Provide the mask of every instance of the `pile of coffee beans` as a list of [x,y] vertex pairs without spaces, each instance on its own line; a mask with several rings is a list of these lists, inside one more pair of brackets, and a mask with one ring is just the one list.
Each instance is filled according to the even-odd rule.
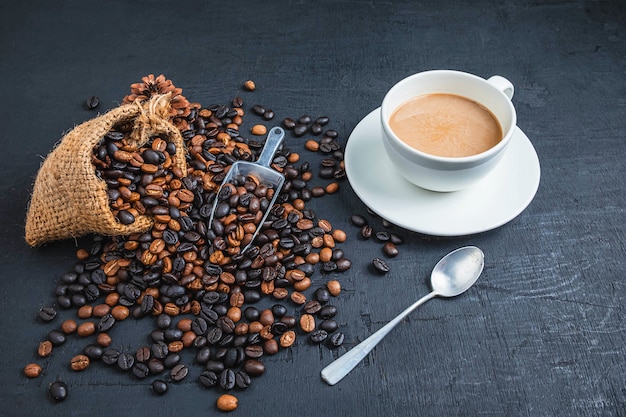
[[[131,224],[138,215],[147,214],[155,221],[150,230],[126,236],[93,236],[91,246],[77,250],[77,261],[71,270],[61,277],[55,289],[56,306],[42,308],[38,315],[45,323],[55,323],[58,309],[75,310],[75,316],[65,320],[43,337],[37,351],[40,358],[48,357],[71,336],[85,339],[85,347],[72,358],[68,367],[78,373],[97,363],[112,366],[141,380],[154,377],[151,386],[155,395],[166,394],[169,383],[185,380],[190,372],[180,353],[184,350],[194,351],[194,364],[203,368],[198,383],[205,387],[227,391],[246,388],[266,371],[263,358],[293,346],[300,338],[335,349],[343,344],[344,337],[335,318],[339,312],[331,300],[341,293],[341,284],[334,276],[312,289],[315,275],[346,271],[353,265],[340,246],[348,236],[305,206],[308,200],[336,192],[339,180],[344,178],[342,149],[335,130],[323,130],[329,118],[300,117],[291,128],[294,136],[321,135],[317,148],[306,142],[305,148],[327,154],[320,168],[320,177],[333,180],[324,187],[307,187],[313,175],[309,162],[300,162],[300,155],[284,145],[271,162],[272,167],[285,175],[286,181],[273,207],[269,202],[274,191],[252,177],[238,177],[218,191],[231,165],[238,160],[255,161],[264,144],[239,133],[244,114],[242,97],[236,97],[231,104],[204,107],[194,102],[181,131],[187,150],[187,172],[182,172],[171,163],[176,150],[173,144],[157,136],[140,149],[131,149],[126,142],[132,126],[118,125],[105,135],[93,155],[94,172],[106,181],[111,209],[121,223]],[[145,319],[152,323],[143,344],[129,350],[127,341],[114,339],[111,330],[126,321]],[[49,385],[49,396],[58,402],[68,397],[68,387],[60,380]],[[34,379],[46,371],[34,362],[24,368],[25,375]],[[235,408],[238,400],[231,395],[221,397],[218,407],[225,410]],[[217,198],[217,215],[209,222],[211,210]],[[263,109],[264,121],[275,116]],[[259,227],[259,232],[253,243],[250,238]],[[263,212],[270,212],[261,224]],[[287,117],[282,124],[292,126]]]

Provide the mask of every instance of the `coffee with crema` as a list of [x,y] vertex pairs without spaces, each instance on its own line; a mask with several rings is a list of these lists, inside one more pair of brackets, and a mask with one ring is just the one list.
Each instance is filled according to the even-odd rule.
[[392,114],[389,121],[389,125],[396,135],[406,144],[418,150],[432,155],[446,157],[464,157],[479,154],[491,148],[503,139],[502,129],[497,119],[487,108],[472,100],[455,94],[439,93],[433,93],[415,97],[400,105]]

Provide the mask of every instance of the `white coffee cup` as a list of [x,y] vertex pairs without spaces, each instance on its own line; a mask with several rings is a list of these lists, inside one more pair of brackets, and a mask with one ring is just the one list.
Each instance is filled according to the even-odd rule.
[[[381,108],[382,135],[385,149],[394,166],[402,176],[412,183],[428,190],[443,192],[457,191],[471,186],[491,172],[501,159],[513,135],[516,125],[516,111],[511,101],[515,89],[511,82],[499,75],[486,79],[464,72],[449,70],[433,70],[415,74],[400,81],[391,88],[384,97]],[[428,154],[406,144],[391,129],[389,121],[393,112],[401,105],[409,100],[422,95],[435,93],[454,94],[470,99],[487,108],[499,122],[503,133],[503,138],[494,146],[479,154],[462,157],[445,157]]]

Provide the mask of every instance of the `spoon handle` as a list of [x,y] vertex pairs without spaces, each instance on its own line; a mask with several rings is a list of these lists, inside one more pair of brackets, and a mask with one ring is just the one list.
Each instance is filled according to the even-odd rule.
[[407,308],[397,316],[384,326],[327,366],[321,372],[322,379],[330,385],[334,385],[346,376],[394,327],[415,309],[425,302],[438,295],[433,291],[423,297]]

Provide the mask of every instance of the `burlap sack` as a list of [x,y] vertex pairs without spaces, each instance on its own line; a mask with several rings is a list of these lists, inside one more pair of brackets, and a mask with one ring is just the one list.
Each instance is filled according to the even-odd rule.
[[139,215],[131,225],[122,225],[111,212],[107,194],[107,186],[104,180],[97,177],[91,160],[94,149],[115,124],[122,122],[133,122],[131,137],[137,148],[145,144],[151,137],[158,135],[161,139],[176,143],[176,154],[172,162],[186,172],[185,150],[183,140],[179,130],[169,122],[170,94],[153,96],[149,101],[123,105],[76,127],[63,137],[60,143],[46,158],[37,175],[26,217],[25,239],[29,245],[36,246],[49,241],[77,237],[92,233],[108,235],[125,235],[146,231],[152,226],[152,219],[146,215]]

